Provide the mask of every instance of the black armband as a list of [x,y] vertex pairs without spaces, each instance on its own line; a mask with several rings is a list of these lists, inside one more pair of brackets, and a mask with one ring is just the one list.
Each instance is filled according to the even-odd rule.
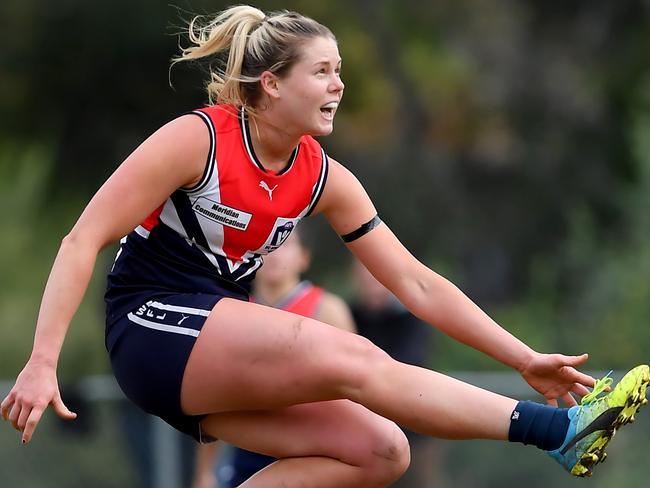
[[347,234],[340,236],[343,241],[347,243],[354,241],[366,234],[376,227],[383,221],[376,214],[371,220],[366,223],[362,225],[357,229]]

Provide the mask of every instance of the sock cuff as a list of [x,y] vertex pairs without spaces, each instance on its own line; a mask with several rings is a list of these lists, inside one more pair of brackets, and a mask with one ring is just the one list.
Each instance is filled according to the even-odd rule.
[[532,444],[543,450],[552,450],[563,444],[569,426],[570,420],[567,414],[568,409],[549,406],[530,401],[520,401],[511,414],[508,440],[512,442],[519,442],[525,444]]

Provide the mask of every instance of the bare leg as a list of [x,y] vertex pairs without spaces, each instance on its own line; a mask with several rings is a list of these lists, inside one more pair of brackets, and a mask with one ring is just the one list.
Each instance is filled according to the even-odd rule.
[[362,406],[346,400],[297,405],[276,410],[264,411],[234,412],[209,415],[202,423],[202,428],[211,435],[247,449],[276,457],[280,459],[255,475],[242,486],[266,488],[280,486],[355,488],[387,486],[401,476],[409,465],[409,447],[405,436],[394,423],[375,414]]
[[186,413],[195,414],[261,409],[274,409],[302,403],[347,398],[363,405],[375,412],[415,431],[436,437],[506,439],[509,426],[509,417],[517,401],[481,389],[432,371],[397,362],[364,338],[300,316],[258,305],[224,298],[217,304],[207,320],[190,356],[183,381],[182,404]]
[[[506,440],[510,424],[510,415],[518,401],[479,388],[430,370],[392,361],[377,372],[379,378],[372,378],[372,398],[362,402],[372,410],[397,422],[417,432],[440,438],[455,439],[482,438],[487,439]],[[386,401],[386,397],[390,399],[395,401]]]

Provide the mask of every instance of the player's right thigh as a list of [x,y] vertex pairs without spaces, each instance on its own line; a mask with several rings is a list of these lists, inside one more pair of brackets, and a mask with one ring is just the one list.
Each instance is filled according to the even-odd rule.
[[181,401],[184,412],[191,415],[248,410],[273,409],[296,404],[345,398],[354,400],[379,363],[392,360],[388,355],[364,338],[311,319],[268,307],[232,299],[221,299],[211,311],[193,347],[183,375]]
[[353,466],[361,467],[383,477],[399,476],[408,466],[410,459],[409,445],[406,437],[396,424],[351,401],[345,399],[296,405],[273,410],[259,411],[229,412],[209,415],[201,422],[202,431],[209,435],[246,449],[279,458],[287,458],[311,456],[320,456],[332,458]]

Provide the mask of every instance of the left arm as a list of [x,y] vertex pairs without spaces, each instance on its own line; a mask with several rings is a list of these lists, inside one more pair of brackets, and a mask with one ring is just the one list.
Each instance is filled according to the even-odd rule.
[[534,354],[534,350],[502,328],[495,322],[451,282],[428,268],[416,259],[399,241],[387,226],[383,223],[373,231],[353,242],[349,243],[348,247],[383,285],[392,291],[399,300],[417,317],[433,325],[443,332],[456,340],[470,346],[519,371],[523,370]]
[[[474,348],[519,371],[529,383],[550,400],[562,397],[569,403],[576,403],[567,392],[571,391],[583,395],[588,391],[585,386],[592,386],[595,380],[573,368],[588,359],[586,355],[578,356],[548,355],[538,353],[498,325],[453,284],[418,261],[399,241],[384,223],[346,246],[384,286],[391,290],[402,303],[415,315],[455,339]],[[323,212],[330,224],[340,236],[353,231],[376,215],[376,209],[358,180],[344,167],[332,160],[326,188],[316,210]],[[549,382],[538,377],[553,377]]]

